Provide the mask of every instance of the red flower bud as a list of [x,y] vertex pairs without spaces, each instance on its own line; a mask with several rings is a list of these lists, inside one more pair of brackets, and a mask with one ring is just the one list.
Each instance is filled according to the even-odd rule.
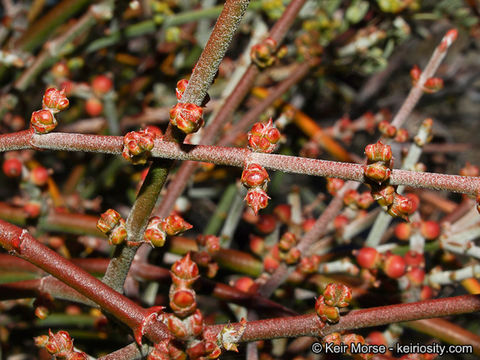
[[411,223],[402,222],[402,223],[397,224],[394,231],[396,236],[399,240],[408,241],[412,233]]
[[385,165],[381,162],[375,162],[375,163],[364,166],[364,175],[369,179],[379,184],[386,181],[390,176],[391,174],[391,169]]
[[277,42],[273,39],[269,37],[262,42],[253,46],[252,46],[250,54],[251,60],[260,68],[265,68],[270,66],[274,63],[275,59],[274,55],[277,47]]
[[127,237],[127,233],[126,224],[124,219],[120,219],[118,225],[114,227],[114,229],[110,232],[109,237],[109,243],[113,245],[118,245],[122,243]]
[[404,275],[406,270],[406,263],[402,256],[390,254],[392,255],[387,255],[383,265],[383,270],[387,276],[395,279],[400,277]]
[[190,289],[183,289],[179,290],[174,290],[170,297],[170,308],[174,311],[175,315],[183,318],[191,314],[195,311],[196,307],[195,292]]
[[181,98],[186,89],[188,84],[188,80],[184,79],[181,80],[177,82],[176,91],[176,96],[178,100],[181,100]]
[[397,130],[395,126],[391,125],[388,121],[384,120],[378,124],[378,128],[381,133],[385,136],[391,138],[393,138],[396,134]]
[[414,267],[408,271],[406,275],[412,285],[417,286],[419,286],[423,284],[425,276],[425,271],[422,269],[418,267]]
[[259,214],[259,219],[255,226],[258,231],[263,234],[269,234],[273,232],[276,228],[277,222],[276,218],[273,215],[269,214],[261,214],[260,216]]
[[258,236],[252,235],[250,235],[250,238],[249,245],[252,252],[257,255],[262,255],[265,249],[264,239]]
[[340,345],[342,342],[341,334],[337,332],[335,332],[325,336],[322,341],[326,344],[328,343],[332,343],[336,345]]
[[69,100],[66,98],[64,89],[60,91],[54,88],[50,88],[45,91],[43,98],[42,105],[43,109],[47,109],[54,113],[66,109],[69,105]]
[[242,172],[241,181],[244,186],[248,188],[262,186],[262,187],[270,180],[267,171],[261,166],[257,164],[251,163],[246,166]]
[[374,200],[372,196],[371,192],[367,191],[360,194],[359,195],[357,200],[357,204],[360,209],[366,209],[370,207]]
[[366,247],[359,249],[356,255],[356,260],[359,265],[364,268],[368,269],[372,269],[376,268],[379,264],[381,259],[380,254],[375,248],[367,247]]
[[46,345],[45,344],[45,349],[51,354],[57,357],[65,357],[69,353],[73,351],[73,341],[67,331],[60,331],[54,334],[49,329],[49,339]]
[[284,257],[284,260],[286,264],[291,265],[296,264],[299,260],[301,256],[301,253],[299,249],[295,247],[292,247]]
[[323,293],[325,304],[329,306],[344,307],[348,307],[352,298],[352,293],[351,288],[343,284],[335,283],[329,283],[326,287]]
[[313,255],[309,257],[302,257],[300,261],[299,268],[300,271],[305,274],[309,274],[317,272],[319,265],[321,261],[321,257],[318,255]]
[[38,166],[31,170],[30,175],[30,181],[37,186],[42,186],[46,185],[47,182],[49,177],[48,171],[45,167],[41,166]]
[[99,96],[101,96],[107,93],[111,90],[113,86],[113,82],[112,81],[108,76],[104,75],[98,75],[93,78],[91,85],[93,92]]
[[192,103],[177,103],[170,111],[170,120],[171,124],[175,126],[182,131],[187,134],[193,133],[197,131],[202,127],[204,123],[203,116],[203,109],[199,106]]
[[100,218],[97,222],[97,228],[102,232],[106,234],[112,230],[116,226],[117,226],[121,218],[121,215],[116,211],[112,209],[108,209],[107,211],[102,214],[101,214]]
[[356,208],[359,195],[357,191],[353,189],[350,189],[345,192],[343,199],[344,204],[347,206],[351,207]]
[[163,220],[162,224],[162,228],[163,228],[167,235],[172,236],[177,235],[182,232],[183,232],[192,228],[193,226],[184,220],[181,216],[174,214],[173,214]]
[[431,299],[433,296],[433,290],[430,286],[424,285],[421,290],[420,295],[420,299],[421,301]]
[[154,146],[155,132],[149,131],[141,130],[143,131],[134,131],[130,132],[125,135],[123,140],[124,146],[122,153],[122,155],[125,159],[130,161],[134,164],[145,164]]
[[327,184],[326,186],[328,191],[330,195],[335,196],[338,190],[339,190],[343,187],[344,183],[344,180],[337,178],[327,178]]
[[279,250],[282,251],[286,252],[288,251],[296,244],[297,240],[294,234],[290,232],[285,232],[280,239],[278,246]]
[[245,200],[248,206],[252,208],[255,214],[257,214],[260,209],[263,209],[267,207],[268,203],[268,201],[270,198],[263,189],[256,187],[255,187],[248,190],[247,195],[246,195],[244,200]]
[[272,273],[277,269],[279,265],[279,261],[270,255],[266,255],[263,261],[264,271],[266,271],[268,273]]
[[444,83],[442,79],[434,77],[435,78],[430,78],[426,80],[424,84],[423,91],[427,93],[433,93],[437,92],[443,88],[444,87]]
[[278,205],[274,208],[273,213],[281,222],[286,224],[290,223],[291,217],[291,206],[287,204],[282,204]]
[[340,315],[338,307],[330,306],[325,303],[324,296],[320,295],[317,299],[315,305],[315,310],[317,314],[323,322],[327,322],[334,323],[338,322],[340,318]]
[[413,85],[415,86],[415,85],[418,81],[421,75],[421,71],[419,67],[416,65],[414,65],[410,71],[410,75],[412,82]]
[[395,141],[400,142],[398,143],[403,143],[407,141],[409,137],[408,131],[406,129],[400,128],[402,129],[398,129],[396,134],[395,137]]
[[31,200],[33,201],[30,201],[26,204],[24,205],[23,209],[26,213],[29,218],[36,218],[40,215],[41,211],[41,204],[40,202]]
[[12,178],[19,177],[22,173],[22,163],[19,159],[15,158],[11,158],[4,161],[2,168],[3,171],[6,176]]
[[103,105],[101,101],[97,98],[95,97],[90,97],[85,103],[85,110],[88,115],[92,117],[96,117],[103,113]]
[[52,112],[48,110],[43,109],[33,112],[31,118],[31,126],[37,134],[44,134],[50,132],[55,129],[58,124]]
[[376,192],[372,192],[372,197],[373,195],[374,200],[376,200],[380,206],[388,206],[392,204],[394,200],[396,194],[395,193],[395,188],[392,186],[387,186]]
[[144,235],[144,241],[150,244],[154,247],[160,247],[164,246],[166,238],[166,234],[162,226],[162,218],[155,216],[150,218],[146,229]]
[[411,250],[410,250],[404,255],[404,259],[405,261],[407,266],[418,267],[424,267],[425,265],[425,259],[424,255],[418,252]]
[[235,281],[234,287],[244,292],[249,292],[249,291],[255,284],[255,283],[251,278],[244,276],[242,276]]
[[391,147],[388,145],[384,145],[382,142],[378,141],[378,142],[374,144],[370,144],[365,147],[365,153],[369,162],[375,162],[379,161],[388,162],[392,159],[392,154]]
[[415,210],[414,202],[410,198],[403,196],[399,194],[395,194],[393,203],[390,206],[387,211],[390,215],[396,217],[400,217],[407,221],[408,221],[408,216],[414,212]]
[[437,238],[440,234],[440,226],[437,221],[433,221],[429,220],[431,221],[424,221],[422,222],[420,227],[420,231],[423,237],[427,240],[433,240]]
[[171,272],[172,282],[176,285],[180,287],[187,287],[191,285],[199,276],[199,272],[197,264],[190,259],[190,253],[186,253],[188,254],[182,258],[174,263],[171,268]]
[[279,131],[273,125],[271,117],[266,124],[258,122],[254,124],[252,128],[248,133],[248,147],[253,151],[259,152],[270,153],[275,150],[276,144],[279,140],[281,136]]

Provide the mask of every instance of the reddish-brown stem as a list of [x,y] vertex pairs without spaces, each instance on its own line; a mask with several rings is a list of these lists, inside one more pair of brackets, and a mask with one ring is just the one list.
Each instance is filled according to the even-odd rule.
[[473,348],[474,354],[480,355],[480,336],[446,320],[438,318],[434,318],[432,319],[424,319],[411,322],[405,323],[406,326],[446,342],[453,344],[460,344],[471,345]]
[[[274,154],[255,153],[246,149],[203,145],[178,144],[157,139],[151,156],[170,159],[202,161],[223,165],[242,167],[247,159],[272,170],[309,175],[340,178],[360,182],[364,182],[363,165],[330,161]],[[42,135],[34,135],[30,138],[25,138],[22,146],[18,140],[15,149],[26,148],[37,148],[74,151],[91,151],[113,153],[120,154],[122,138],[111,136],[85,135],[65,133],[51,133]],[[480,186],[480,179],[476,177],[470,177],[423,172],[419,172],[394,169],[391,174],[390,184],[450,191],[472,195],[476,195]],[[6,150],[2,145],[2,137],[0,137],[0,150]],[[4,138],[3,145],[9,141]],[[8,150],[13,150],[7,144]]]
[[129,299],[123,296],[88,273],[37,241],[25,230],[0,220],[0,244],[7,250],[39,267],[57,278],[97,304],[103,309],[110,313],[135,331],[139,331],[145,325],[145,334],[152,342],[158,342],[171,337],[167,328],[160,322],[150,321],[145,324],[146,319],[149,314],[148,310],[140,307]]
[[[385,306],[352,311],[346,315],[342,316],[337,324],[327,326],[322,329],[323,325],[316,314],[261,320],[248,322],[246,329],[240,341],[245,342],[266,339],[289,337],[310,336],[321,337],[334,332],[338,332],[413,320],[475,312],[480,310],[480,295],[464,295],[455,297],[437,299],[411,303]],[[225,325],[210,325],[205,331],[210,337],[219,333]],[[234,328],[239,330],[241,323],[234,323]]]
[[201,105],[213,80],[219,65],[225,54],[244,14],[249,4],[249,0],[227,0],[221,13],[216,23],[213,31],[194,69],[187,88],[180,101],[184,103],[193,103],[197,105]]

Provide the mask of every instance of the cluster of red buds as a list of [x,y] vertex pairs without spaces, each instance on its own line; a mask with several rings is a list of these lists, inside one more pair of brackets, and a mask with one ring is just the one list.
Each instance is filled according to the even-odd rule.
[[122,243],[127,237],[127,232],[125,220],[121,216],[118,212],[112,209],[109,209],[101,215],[100,218],[97,222],[97,227],[101,232],[106,234],[109,238],[109,243],[113,245],[118,245]]
[[179,103],[174,106],[170,109],[170,123],[186,134],[196,133],[204,124],[203,115],[203,111],[202,107],[197,105],[193,103]]
[[195,255],[195,260],[199,266],[207,268],[207,277],[212,278],[217,274],[219,267],[217,263],[214,259],[214,257],[220,249],[220,241],[219,237],[212,235],[199,235],[196,239],[197,247],[198,245],[199,251]]
[[394,217],[400,217],[408,221],[408,216],[416,210],[417,204],[410,197],[401,195],[396,192],[394,187],[388,184],[393,164],[391,147],[378,141],[376,144],[370,144],[366,146],[365,151],[367,158],[367,164],[364,168],[364,175],[367,179],[370,186],[373,198],[380,206],[384,207],[389,214]]
[[44,335],[34,338],[36,347],[45,348],[49,354],[53,355],[56,359],[75,360],[84,360],[88,359],[87,355],[83,352],[79,352],[75,351],[73,345],[73,341],[70,336],[68,332],[64,331],[59,331],[54,334],[49,329],[49,335]]
[[167,235],[170,236],[174,236],[192,228],[192,225],[187,222],[179,215],[174,214],[164,219],[156,216],[150,218],[146,229],[144,233],[144,241],[154,247],[162,247],[165,243]]
[[124,145],[122,155],[125,159],[130,161],[134,164],[145,164],[150,155],[150,151],[154,148],[154,141],[156,137],[157,132],[152,130],[151,128],[146,128],[145,130],[139,131],[134,131],[127,133],[124,137],[123,141]]
[[298,242],[296,237],[292,232],[287,232],[282,235],[279,241],[278,245],[279,253],[280,258],[288,265],[292,265],[296,264],[300,260],[301,254],[300,250],[296,246],[297,242]]
[[378,124],[378,128],[381,134],[386,137],[389,138],[393,139],[398,142],[402,143],[407,141],[409,137],[409,135],[407,130],[403,128],[398,129],[393,125],[390,124],[387,120],[383,120]]
[[171,272],[172,284],[169,291],[170,307],[174,312],[170,314],[164,313],[159,315],[159,319],[165,324],[176,339],[188,342],[188,347],[185,352],[176,347],[174,343],[168,341],[157,345],[156,350],[150,355],[149,360],[166,359],[170,360],[177,359],[186,359],[187,357],[193,359],[214,359],[221,355],[221,350],[215,339],[202,339],[204,321],[202,313],[197,309],[196,296],[195,292],[192,288],[193,284],[199,277],[199,270],[197,264],[191,260],[190,252],[187,255],[173,264],[171,268]]
[[[325,344],[329,344],[331,343],[338,346],[342,345],[346,346],[346,353],[353,356],[352,350],[354,347],[354,345],[365,345],[365,339],[360,335],[354,333],[343,335],[337,332],[334,332],[324,337],[321,341]],[[355,355],[362,359],[368,360],[373,358],[373,354],[367,353],[360,353]]]
[[355,210],[360,209],[366,209],[370,207],[374,200],[370,191],[366,191],[362,193],[352,189],[345,192],[343,199],[345,205]]
[[432,220],[422,221],[417,222],[405,223],[405,222],[397,224],[394,231],[396,237],[400,240],[404,241],[408,241],[413,235],[419,233],[426,240],[435,240],[440,236],[441,230],[439,223]]
[[268,37],[260,43],[259,43],[251,47],[250,55],[252,62],[256,64],[260,69],[263,69],[273,65],[276,59],[275,55],[277,51],[277,43],[273,38]]
[[257,214],[259,210],[265,208],[268,204],[268,199],[270,199],[267,194],[265,190],[266,190],[268,181],[270,180],[267,171],[260,165],[253,163],[251,163],[246,165],[242,173],[241,180],[242,183],[248,190],[245,200],[248,206],[252,208],[255,214]]
[[349,306],[350,302],[352,299],[352,293],[351,288],[343,284],[335,283],[331,283],[326,286],[322,296],[321,294],[316,300],[315,310],[323,324],[330,323],[335,323],[339,321],[340,317],[340,312],[339,308],[343,308]]
[[106,98],[108,95],[112,96],[113,82],[111,78],[106,75],[96,75],[92,80],[90,85],[93,95],[86,100],[85,105],[85,109],[88,115],[95,117],[101,115],[104,109],[102,99]]
[[405,260],[402,256],[393,254],[389,252],[382,254],[378,252],[375,248],[369,247],[364,247],[359,250],[353,252],[356,256],[356,260],[360,267],[369,271],[374,276],[376,275],[377,269],[382,269],[385,274],[389,277],[395,279],[399,278],[405,274],[407,269],[407,265]]
[[60,91],[54,88],[48,88],[44,94],[42,104],[42,110],[39,110],[32,113],[31,120],[31,126],[36,134],[44,134],[53,131],[56,127],[58,123],[57,122],[54,115],[60,111],[65,110],[69,104],[69,100],[66,98],[64,89]]
[[272,153],[275,149],[277,144],[280,139],[281,135],[278,129],[274,126],[271,117],[267,123],[258,122],[253,125],[251,129],[248,133],[248,145],[249,149],[255,152]]
[[405,301],[411,302],[429,299],[433,297],[433,289],[428,285],[424,285],[425,275],[425,259],[424,254],[411,250],[404,255],[404,257],[407,268],[405,279],[402,285],[403,291],[403,297]]
[[[423,91],[426,93],[434,93],[442,89],[444,85],[444,83],[442,79],[437,77],[431,77],[426,80],[423,86]],[[410,71],[410,76],[412,81],[412,85],[415,86],[420,78],[422,72],[421,72],[420,68],[416,65],[414,65],[412,69]]]

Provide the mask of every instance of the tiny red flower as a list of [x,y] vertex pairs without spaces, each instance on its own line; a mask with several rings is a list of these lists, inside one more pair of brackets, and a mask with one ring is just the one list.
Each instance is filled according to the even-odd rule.
[[180,100],[188,85],[188,80],[184,79],[181,80],[177,82],[176,92],[176,96],[178,100]]
[[325,304],[332,306],[341,307],[345,307],[349,306],[350,302],[352,299],[352,290],[347,286],[343,284],[335,283],[329,283],[326,287],[323,293]]
[[204,123],[203,116],[203,109],[199,106],[195,104],[191,103],[177,103],[170,111],[170,120],[171,124],[175,126],[182,131],[187,134],[193,133],[197,131],[202,127]]
[[406,270],[406,263],[403,257],[396,255],[391,254],[386,256],[386,258],[383,265],[383,270],[387,276],[395,279],[400,277],[404,275]]
[[150,155],[150,151],[154,148],[155,133],[151,131],[141,130],[143,131],[134,131],[130,132],[125,135],[123,140],[124,146],[122,153],[122,155],[125,159],[130,161],[134,164],[145,164],[147,160]]
[[56,128],[57,122],[54,116],[50,110],[43,109],[33,112],[31,118],[31,126],[37,134],[44,134],[50,132]]
[[4,173],[7,177],[13,178],[18,177],[22,174],[22,163],[19,159],[15,158],[12,158],[5,160],[2,166],[2,169]]
[[367,269],[371,269],[375,268],[379,265],[381,258],[380,254],[375,248],[367,247],[366,247],[359,249],[356,255],[356,259],[358,264],[362,267]]
[[263,186],[270,180],[267,171],[260,165],[253,163],[246,165],[242,173],[241,181],[244,186],[248,188],[260,186],[264,187]]
[[391,148],[389,145],[385,145],[380,141],[378,141],[378,142],[374,144],[370,144],[365,147],[365,153],[369,162],[375,162],[379,161],[388,162],[392,159],[392,153]]
[[248,147],[253,151],[259,152],[270,153],[274,151],[279,140],[281,136],[280,132],[273,126],[273,122],[271,117],[268,122],[264,124],[265,123],[256,122],[248,133]]
[[274,55],[277,47],[277,42],[273,39],[269,37],[262,42],[253,46],[252,46],[250,54],[251,60],[260,68],[265,68],[272,65],[276,59]]
[[166,234],[170,236],[173,236],[185,231],[191,229],[193,226],[184,220],[181,216],[174,214],[168,217],[162,221],[162,227]]
[[270,198],[263,189],[256,187],[248,190],[246,197],[245,195],[245,200],[248,206],[252,208],[256,215],[260,209],[263,209],[267,207],[268,203],[268,201]]
[[172,281],[176,286],[183,287],[187,287],[191,285],[199,276],[199,272],[197,264],[191,260],[189,252],[183,258],[177,261],[172,265],[171,270]]
[[113,85],[113,83],[109,76],[103,75],[98,75],[93,78],[93,79],[91,83],[91,86],[94,93],[100,96],[101,96],[107,93],[112,89]]
[[50,88],[45,91],[43,98],[42,104],[44,109],[48,109],[53,113],[66,109],[69,105],[69,101],[65,95],[65,90],[60,91],[54,88]]

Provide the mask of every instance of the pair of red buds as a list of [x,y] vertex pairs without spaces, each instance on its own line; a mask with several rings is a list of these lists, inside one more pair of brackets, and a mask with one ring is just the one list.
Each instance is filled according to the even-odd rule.
[[65,97],[65,90],[60,91],[54,88],[48,88],[45,92],[42,103],[42,110],[39,110],[32,113],[31,120],[31,126],[37,134],[44,134],[50,132],[55,129],[58,123],[57,122],[54,115],[58,112],[67,108],[69,104],[69,100]]

